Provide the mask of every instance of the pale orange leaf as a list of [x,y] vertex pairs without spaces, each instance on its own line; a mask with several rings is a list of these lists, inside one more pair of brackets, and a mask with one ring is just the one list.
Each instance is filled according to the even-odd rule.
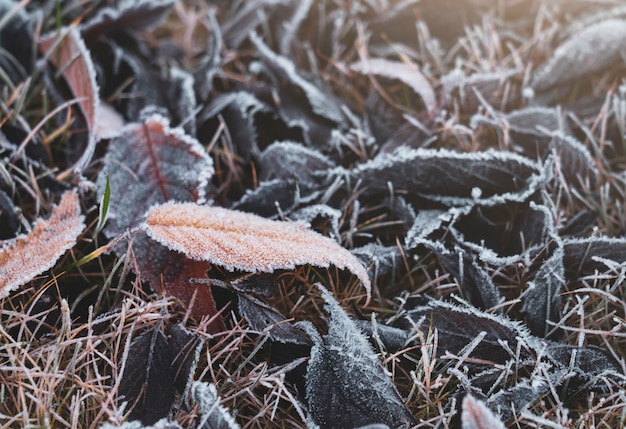
[[31,280],[36,276],[53,267],[56,262],[66,251],[74,246],[78,237],[84,229],[84,217],[80,215],[78,195],[72,191],[64,194],[58,206],[53,208],[51,216],[46,220],[39,220],[29,234],[18,238],[10,244],[0,249],[0,299],[8,296],[10,292]]
[[207,261],[230,270],[237,269],[250,272],[271,272],[277,269],[292,269],[300,265],[308,264],[320,267],[327,267],[332,264],[341,269],[347,269],[359,278],[365,287],[369,298],[371,290],[371,283],[366,271],[357,258],[334,241],[311,230],[301,223],[274,221],[256,215],[218,207],[203,206],[192,203],[170,203],[151,208],[143,227],[150,237],[171,249],[182,253],[191,259]]

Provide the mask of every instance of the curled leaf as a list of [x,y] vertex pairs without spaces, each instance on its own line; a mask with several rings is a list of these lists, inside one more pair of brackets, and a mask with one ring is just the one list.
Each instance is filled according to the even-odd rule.
[[74,171],[80,173],[89,163],[93,155],[97,138],[96,131],[100,107],[99,90],[96,81],[96,75],[92,58],[77,28],[73,28],[58,42],[55,34],[48,35],[39,41],[39,49],[47,55],[49,60],[57,70],[61,71],[74,97],[78,98],[78,105],[88,130],[87,144],[81,156],[74,166]]
[[309,264],[321,267],[327,267],[332,264],[341,269],[347,269],[357,276],[365,287],[369,297],[371,285],[366,270],[355,256],[331,239],[307,229],[302,224],[269,220],[252,214],[216,207],[202,206],[192,203],[168,203],[151,208],[143,227],[150,237],[173,250],[180,252],[192,259],[206,261],[222,266],[230,270],[237,269],[252,272],[271,272],[278,269],[292,269],[299,265]]
[[0,249],[0,299],[8,296],[11,291],[31,280],[36,276],[53,267],[57,260],[69,249],[73,247],[84,228],[84,217],[80,215],[78,196],[75,192],[67,192],[63,196],[58,206],[53,208],[51,216],[46,220],[39,220],[28,235],[20,237],[13,243]]
[[389,181],[395,189],[404,189],[429,200],[438,201],[450,206],[480,205],[491,206],[508,201],[524,201],[538,189],[539,185],[545,181],[546,173],[540,165],[516,154],[490,150],[482,152],[460,153],[447,150],[413,149],[400,148],[392,154],[380,156],[355,168],[351,173],[355,181],[361,180],[367,194],[389,192]]
[[609,19],[596,23],[575,34],[558,47],[550,61],[536,73],[532,83],[532,88],[537,92],[547,91],[556,86],[563,85],[573,81],[603,70],[621,61],[620,51],[626,38],[626,20],[620,19]]
[[410,87],[413,91],[421,97],[429,115],[434,115],[437,105],[435,93],[430,83],[414,64],[402,62],[392,61],[380,58],[365,59],[351,66],[353,70],[363,74],[372,74],[387,78],[399,80]]

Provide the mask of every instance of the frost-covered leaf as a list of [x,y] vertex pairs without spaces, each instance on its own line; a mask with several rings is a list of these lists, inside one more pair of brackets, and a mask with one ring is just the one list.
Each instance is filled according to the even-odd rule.
[[530,208],[545,217],[543,224],[547,230],[547,243],[535,259],[543,259],[540,267],[528,284],[528,288],[523,295],[523,303],[522,311],[526,313],[525,320],[532,334],[541,337],[556,339],[563,333],[552,325],[560,321],[562,306],[561,292],[565,282],[565,275],[563,261],[564,256],[563,243],[555,230],[553,217],[548,207],[531,203]]
[[583,390],[606,391],[612,385],[625,385],[626,379],[622,365],[607,351],[595,346],[576,347],[571,345],[553,342],[549,342],[546,349],[548,358],[560,368],[568,372],[567,376],[558,382],[563,382],[566,386],[569,394],[576,394]]
[[271,38],[275,40],[282,55],[291,55],[293,49],[301,43],[296,37],[304,20],[309,16],[311,7],[314,3],[313,0],[258,0],[254,2],[246,3],[237,13],[224,23],[224,39],[227,46],[232,49],[239,47],[242,43],[254,30],[259,29],[271,32]]
[[623,264],[626,260],[626,239],[622,238],[596,237],[564,240],[564,265],[566,271],[577,278],[580,274],[587,273],[591,273],[595,270],[602,272],[606,271],[607,267],[603,260],[607,260],[614,261],[619,264]]
[[433,89],[429,81],[420,71],[416,65],[412,63],[387,60],[382,58],[366,58],[350,67],[355,71],[367,75],[371,74],[386,78],[399,80],[410,87],[416,94],[420,96],[429,115],[434,115],[437,107],[437,100]]
[[406,348],[409,343],[409,335],[407,331],[402,329],[377,323],[374,321],[358,320],[354,320],[354,322],[359,329],[366,335],[376,341],[380,341],[387,351],[394,352]]
[[301,183],[293,179],[275,179],[273,180],[261,182],[258,188],[254,190],[248,190],[233,206],[234,209],[257,214],[266,217],[276,216],[280,213],[290,213],[302,204],[309,203],[320,195],[322,191],[321,187],[312,185],[305,182]]
[[38,275],[50,269],[63,254],[74,246],[78,237],[85,230],[84,219],[80,212],[78,195],[73,190],[63,194],[58,206],[54,207],[49,218],[44,220],[40,218],[27,236],[21,236],[10,242],[0,249],[0,299],[8,296],[12,291],[28,282]]
[[399,272],[403,274],[402,270],[405,270],[403,259],[403,254],[398,246],[383,246],[376,243],[370,243],[352,250],[352,254],[361,260],[363,264],[369,267],[370,276],[375,284],[382,278],[388,276],[392,276]]
[[[151,206],[171,200],[184,201],[201,201],[205,199],[208,182],[214,171],[212,162],[198,142],[186,135],[179,129],[172,129],[163,117],[151,116],[143,123],[130,124],[123,128],[120,136],[111,142],[104,160],[104,166],[98,178],[99,195],[103,195],[108,175],[111,192],[108,221],[104,231],[108,237],[114,237],[137,225]],[[198,318],[216,312],[210,289],[207,285],[192,284],[190,279],[206,277],[207,264],[188,260],[149,239],[143,233],[133,237],[133,248],[142,279],[149,281],[153,290],[172,294],[188,306],[195,293],[195,303],[191,313]],[[115,248],[119,252],[126,252],[125,248]]]
[[[405,122],[399,112],[394,108],[375,90],[371,90],[365,102],[365,109],[364,114],[371,133],[377,142],[385,142],[391,138]],[[406,133],[407,139],[413,134]],[[414,145],[407,143],[408,147]]]
[[498,289],[494,284],[491,278],[485,270],[479,266],[474,256],[458,248],[453,252],[439,253],[438,256],[443,265],[456,279],[463,293],[467,295],[467,300],[479,309],[487,310],[500,304],[502,299]]
[[121,30],[150,31],[164,21],[174,5],[175,0],[123,0],[116,3],[116,7],[105,7],[100,9],[97,14],[79,27],[82,34],[85,39],[95,39],[100,37],[104,34],[111,33]]
[[221,52],[223,39],[221,29],[213,11],[210,11],[208,17],[210,25],[209,47],[208,50],[195,67],[193,72],[195,84],[195,90],[201,102],[207,99],[213,87],[213,78],[218,73],[221,63]]
[[626,39],[626,20],[620,19],[607,19],[607,20],[593,24],[577,33],[558,47],[548,62],[534,74],[531,86],[535,92],[541,92],[549,90],[555,86],[564,85],[576,80],[606,69],[622,61],[622,47]]
[[470,394],[467,394],[463,399],[462,403],[461,418],[461,429],[504,429],[505,427],[503,422],[486,406],[484,402],[474,397]]
[[249,161],[253,157],[257,157],[260,152],[258,145],[257,131],[255,121],[255,117],[258,113],[267,111],[268,107],[256,97],[252,94],[244,91],[238,92],[231,92],[219,95],[213,99],[209,105],[198,115],[198,124],[206,129],[200,131],[211,136],[218,128],[219,124],[215,119],[211,124],[211,119],[217,118],[218,114],[222,118],[225,124],[228,128],[230,139],[234,144],[237,154],[242,157],[245,161]]
[[73,27],[68,30],[64,30],[60,40],[55,32],[39,39],[39,48],[56,70],[61,72],[77,103],[87,129],[86,143],[81,155],[73,167],[75,172],[80,173],[87,167],[93,155],[97,138],[96,131],[100,108],[99,89],[96,82],[96,75],[91,56],[78,30]]
[[300,329],[286,319],[277,311],[266,304],[251,296],[240,294],[238,297],[238,308],[239,312],[246,320],[251,328],[257,331],[262,332],[267,331],[271,339],[283,343],[292,343],[304,345],[310,345],[310,341],[307,335]]
[[307,206],[292,212],[288,217],[293,221],[306,223],[313,229],[323,235],[328,235],[339,243],[341,242],[341,236],[339,230],[339,222],[342,215],[341,211],[324,204],[316,204]]
[[538,106],[534,106],[517,110],[509,113],[504,118],[506,122],[510,137],[515,144],[523,148],[525,153],[531,158],[539,155],[545,158],[547,155],[546,147],[548,146],[550,139],[549,133],[561,132],[565,136],[571,134],[571,130],[560,109]]
[[322,338],[311,324],[307,323],[302,324],[315,343],[311,350],[311,358],[308,364],[306,379],[306,397],[310,418],[321,428],[348,428],[380,423],[395,427],[404,426],[416,423],[398,393],[389,376],[383,369],[372,347],[365,337],[331,294],[320,286],[330,317],[328,324],[328,334]]
[[128,401],[128,407],[132,409],[131,418],[140,420],[145,424],[153,424],[168,414],[176,393],[183,393],[187,387],[197,355],[202,345],[202,341],[179,324],[167,328],[164,333],[158,326],[141,334],[131,343],[118,391],[118,401]]
[[[597,347],[578,347],[554,342],[531,335],[523,325],[505,317],[486,313],[470,307],[459,307],[443,301],[430,300],[426,305],[421,305],[408,311],[407,315],[411,320],[400,321],[400,325],[413,336],[416,330],[421,331],[424,338],[430,332],[437,331],[437,356],[457,359],[471,371],[469,377],[464,373],[455,373],[464,379],[464,383],[489,395],[485,400],[489,408],[499,412],[504,421],[512,418],[514,408],[518,411],[547,394],[555,387],[566,386],[571,393],[586,390],[603,391],[610,385],[622,385],[625,379],[621,366],[607,353]],[[515,365],[517,377],[511,380],[509,385],[503,381],[507,377],[505,369],[508,365]]]
[[278,269],[292,269],[299,265],[309,264],[314,266],[327,267],[332,264],[341,269],[348,269],[361,280],[369,297],[371,285],[365,269],[351,253],[331,239],[307,229],[304,225],[297,223],[274,221],[252,214],[216,207],[202,206],[192,203],[168,203],[151,208],[143,227],[150,237],[168,247],[184,254],[191,259],[211,262],[232,271],[236,269],[252,272],[271,272]]
[[[514,353],[520,341],[526,344],[532,342],[530,334],[518,323],[501,316],[486,313],[470,307],[465,308],[456,306],[442,301],[430,301],[428,305],[420,306],[410,310],[407,315],[413,321],[401,323],[405,329],[413,329],[414,325],[425,333],[436,330],[438,334],[438,341],[437,354],[442,356],[448,352],[457,356],[472,342],[484,332],[484,336],[478,344],[474,346],[469,356],[475,359],[473,365],[484,368],[489,362],[493,364],[502,364],[514,357]],[[522,346],[520,359],[525,359],[531,356],[530,350]],[[471,365],[466,360],[465,365]]]
[[555,133],[549,144],[549,148],[556,153],[563,175],[569,184],[576,186],[580,183],[588,183],[590,189],[594,189],[598,180],[599,174],[594,161],[588,149],[581,143],[573,137],[572,137],[559,132]]
[[561,318],[561,312],[562,306],[561,291],[565,281],[565,277],[563,265],[563,258],[564,254],[562,244],[559,243],[550,256],[544,261],[532,280],[528,282],[528,288],[525,292],[523,298],[524,304],[522,309],[526,314],[526,322],[531,332],[535,335],[548,338],[555,338],[559,336],[560,331],[549,322],[557,323]]
[[266,22],[267,18],[272,15],[275,9],[280,6],[285,6],[289,4],[291,0],[258,0],[258,1],[246,3],[239,11],[223,24],[224,41],[227,47],[231,49],[235,49],[260,25]]
[[213,384],[197,381],[193,383],[191,390],[191,395],[195,402],[199,405],[201,417],[196,427],[199,429],[238,429],[240,426],[236,423],[234,419],[226,408],[220,404],[221,399],[218,394],[217,390]]
[[184,201],[203,201],[206,197],[207,185],[214,172],[212,161],[198,142],[183,133],[180,129],[170,128],[167,120],[159,116],[153,116],[146,119],[144,123],[135,123],[127,125],[122,131],[122,135],[111,142],[104,161],[104,167],[98,178],[98,185],[100,193],[104,192],[105,179],[108,174],[112,196],[109,213],[109,220],[104,232],[110,237],[113,237],[138,224],[141,219],[151,206],[171,200]]
[[100,103],[99,115],[96,119],[96,135],[98,139],[112,139],[120,136],[121,131],[125,124],[124,117],[111,106],[105,103]]
[[444,150],[414,149],[401,148],[390,155],[384,155],[357,167],[350,172],[355,181],[361,180],[368,194],[384,192],[389,193],[389,182],[397,190],[404,189],[425,198],[453,206],[460,206],[476,204],[488,206],[510,201],[524,201],[535,192],[545,179],[545,173],[541,166],[523,157],[510,153],[493,151],[461,153]]
[[287,81],[296,88],[302,91],[313,112],[321,117],[338,124],[344,123],[344,116],[338,101],[330,94],[324,92],[314,84],[299,74],[294,64],[288,59],[273,52],[262,40],[256,33],[251,33],[250,38],[257,49],[263,62],[267,68],[275,73],[278,79]]
[[314,181],[315,174],[334,167],[335,163],[329,158],[316,150],[295,142],[286,141],[284,142],[276,142],[267,147],[261,154],[258,161],[259,171],[259,178],[262,180],[270,180],[275,178],[284,179],[294,178],[300,181],[305,181],[309,182]]

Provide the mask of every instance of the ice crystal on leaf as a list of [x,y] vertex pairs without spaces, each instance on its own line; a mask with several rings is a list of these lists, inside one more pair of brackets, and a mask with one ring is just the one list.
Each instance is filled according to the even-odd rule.
[[29,234],[18,238],[12,243],[0,249],[0,298],[8,296],[11,291],[31,280],[36,276],[53,267],[57,260],[69,249],[73,247],[78,237],[84,229],[84,218],[80,213],[78,196],[75,192],[71,191],[64,194],[58,206],[53,208],[51,216],[46,220],[39,220]]
[[171,249],[182,253],[191,259],[210,262],[231,270],[237,269],[252,272],[271,272],[278,269],[292,269],[299,265],[308,264],[325,268],[332,264],[341,269],[347,269],[357,276],[365,287],[369,297],[371,286],[366,270],[355,256],[332,240],[306,228],[303,224],[290,222],[272,221],[256,215],[218,207],[201,206],[193,203],[177,203],[173,202],[154,207],[149,212],[143,227],[150,237]]
[[330,314],[328,334],[322,338],[310,323],[305,322],[301,324],[314,342],[307,370],[306,383],[306,396],[311,420],[321,428],[335,428],[358,427],[370,424],[383,423],[395,428],[415,424],[415,420],[404,404],[391,379],[385,372],[367,339],[331,294],[320,286],[327,310]]

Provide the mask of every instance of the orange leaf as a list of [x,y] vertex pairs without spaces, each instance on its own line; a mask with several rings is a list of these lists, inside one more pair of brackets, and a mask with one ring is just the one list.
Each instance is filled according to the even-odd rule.
[[64,194],[58,206],[53,208],[51,216],[46,220],[39,220],[29,234],[18,238],[11,244],[0,249],[0,299],[8,296],[11,291],[23,285],[38,275],[53,267],[57,260],[69,249],[73,247],[84,228],[84,217],[80,215],[78,196],[75,191],[71,191]]
[[63,38],[58,41],[56,32],[43,36],[39,41],[39,49],[48,56],[48,60],[53,64],[56,69],[62,72],[66,82],[75,97],[79,100],[78,104],[88,130],[88,139],[86,147],[81,157],[74,166],[74,170],[80,173],[88,164],[92,158],[96,142],[96,130],[99,114],[100,103],[94,67],[91,56],[84,43],[79,31],[75,28],[70,28]]
[[203,206],[192,203],[167,203],[152,208],[143,227],[150,237],[173,250],[183,253],[191,259],[207,261],[224,267],[229,270],[238,269],[251,272],[271,272],[277,269],[292,269],[299,265],[308,264],[321,267],[327,267],[332,264],[341,269],[348,269],[361,280],[367,291],[369,298],[371,291],[371,284],[365,269],[354,255],[331,239],[306,228],[303,224],[297,223],[274,221],[252,214],[216,207]]

